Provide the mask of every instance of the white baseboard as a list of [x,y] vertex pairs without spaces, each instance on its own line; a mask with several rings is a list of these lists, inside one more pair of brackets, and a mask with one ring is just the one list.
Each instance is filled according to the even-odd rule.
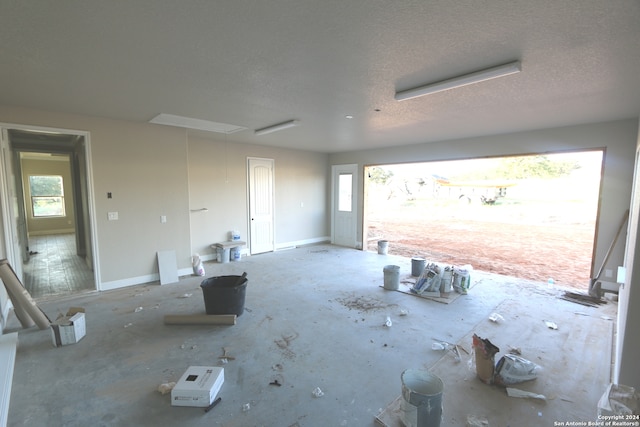
[[[125,287],[148,283],[150,282],[159,281],[159,274],[153,274],[107,282],[102,282],[99,287],[99,291],[104,291],[117,289]],[[280,243],[275,245],[275,250],[279,250],[292,249],[301,246],[322,243],[330,243],[330,236],[323,236],[323,237]],[[178,271],[178,276],[187,276],[193,274],[193,270],[190,268],[183,268]],[[200,256],[202,261],[209,261],[217,259],[217,254],[205,254]],[[248,249],[244,247],[241,251],[242,256],[249,256]]]
[[9,403],[10,399],[15,359],[17,343],[18,341],[18,332],[4,335],[0,335],[0,426],[6,426],[8,418]]
[[313,244],[324,243],[330,243],[330,236],[324,236],[322,237],[314,238],[295,241],[289,242],[279,243],[275,245],[275,250],[279,250],[292,249],[300,246],[304,246]]
[[[99,291],[104,291],[117,289],[132,286],[154,282],[161,280],[158,272],[154,274],[146,275],[114,281],[106,282],[102,282],[99,287]],[[193,274],[193,268],[184,268],[178,270],[178,275],[179,277]]]

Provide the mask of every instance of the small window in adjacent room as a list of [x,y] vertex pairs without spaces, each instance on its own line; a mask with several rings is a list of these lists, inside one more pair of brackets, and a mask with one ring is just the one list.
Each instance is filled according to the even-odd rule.
[[31,201],[34,217],[54,217],[65,216],[63,182],[62,176],[48,175],[30,175],[29,181],[31,197]]

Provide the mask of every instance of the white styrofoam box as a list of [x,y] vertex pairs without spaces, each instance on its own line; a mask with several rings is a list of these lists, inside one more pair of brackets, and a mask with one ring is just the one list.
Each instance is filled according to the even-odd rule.
[[220,367],[194,366],[190,366],[175,385],[171,392],[171,402],[172,406],[208,407],[215,399],[224,381],[224,369]]
[[57,347],[76,343],[86,335],[86,328],[85,313],[78,311],[71,315],[69,315],[60,318],[51,324],[52,341],[53,345]]

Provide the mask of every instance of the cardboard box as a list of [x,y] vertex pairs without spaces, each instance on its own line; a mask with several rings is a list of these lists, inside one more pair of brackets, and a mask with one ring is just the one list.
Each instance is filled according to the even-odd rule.
[[51,324],[52,340],[53,345],[57,347],[76,343],[86,335],[85,313],[84,308],[78,307],[71,307],[66,315],[61,315]]
[[487,339],[483,339],[475,334],[473,336],[473,347],[475,354],[476,372],[479,379],[483,382],[488,384],[492,384],[494,379],[495,359],[495,355],[499,352],[499,348],[494,345]]
[[224,369],[220,367],[190,366],[175,385],[171,392],[171,402],[172,406],[208,407],[215,399],[224,381]]

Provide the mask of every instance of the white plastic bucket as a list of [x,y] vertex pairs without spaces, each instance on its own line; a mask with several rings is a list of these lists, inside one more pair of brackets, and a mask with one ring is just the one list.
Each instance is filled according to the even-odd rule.
[[400,267],[396,265],[388,265],[383,268],[384,280],[384,289],[391,290],[398,290],[399,286],[399,275]]
[[442,397],[444,386],[443,381],[437,376],[427,370],[407,369],[401,374],[402,390],[401,410],[400,414],[401,420],[406,427],[439,427],[441,423],[443,411],[442,404]]
[[383,255],[387,255],[388,251],[388,241],[386,240],[382,240],[378,241],[378,254]]
[[218,247],[217,250],[217,261],[223,263],[228,263],[230,260],[230,249],[228,248],[224,248]]

